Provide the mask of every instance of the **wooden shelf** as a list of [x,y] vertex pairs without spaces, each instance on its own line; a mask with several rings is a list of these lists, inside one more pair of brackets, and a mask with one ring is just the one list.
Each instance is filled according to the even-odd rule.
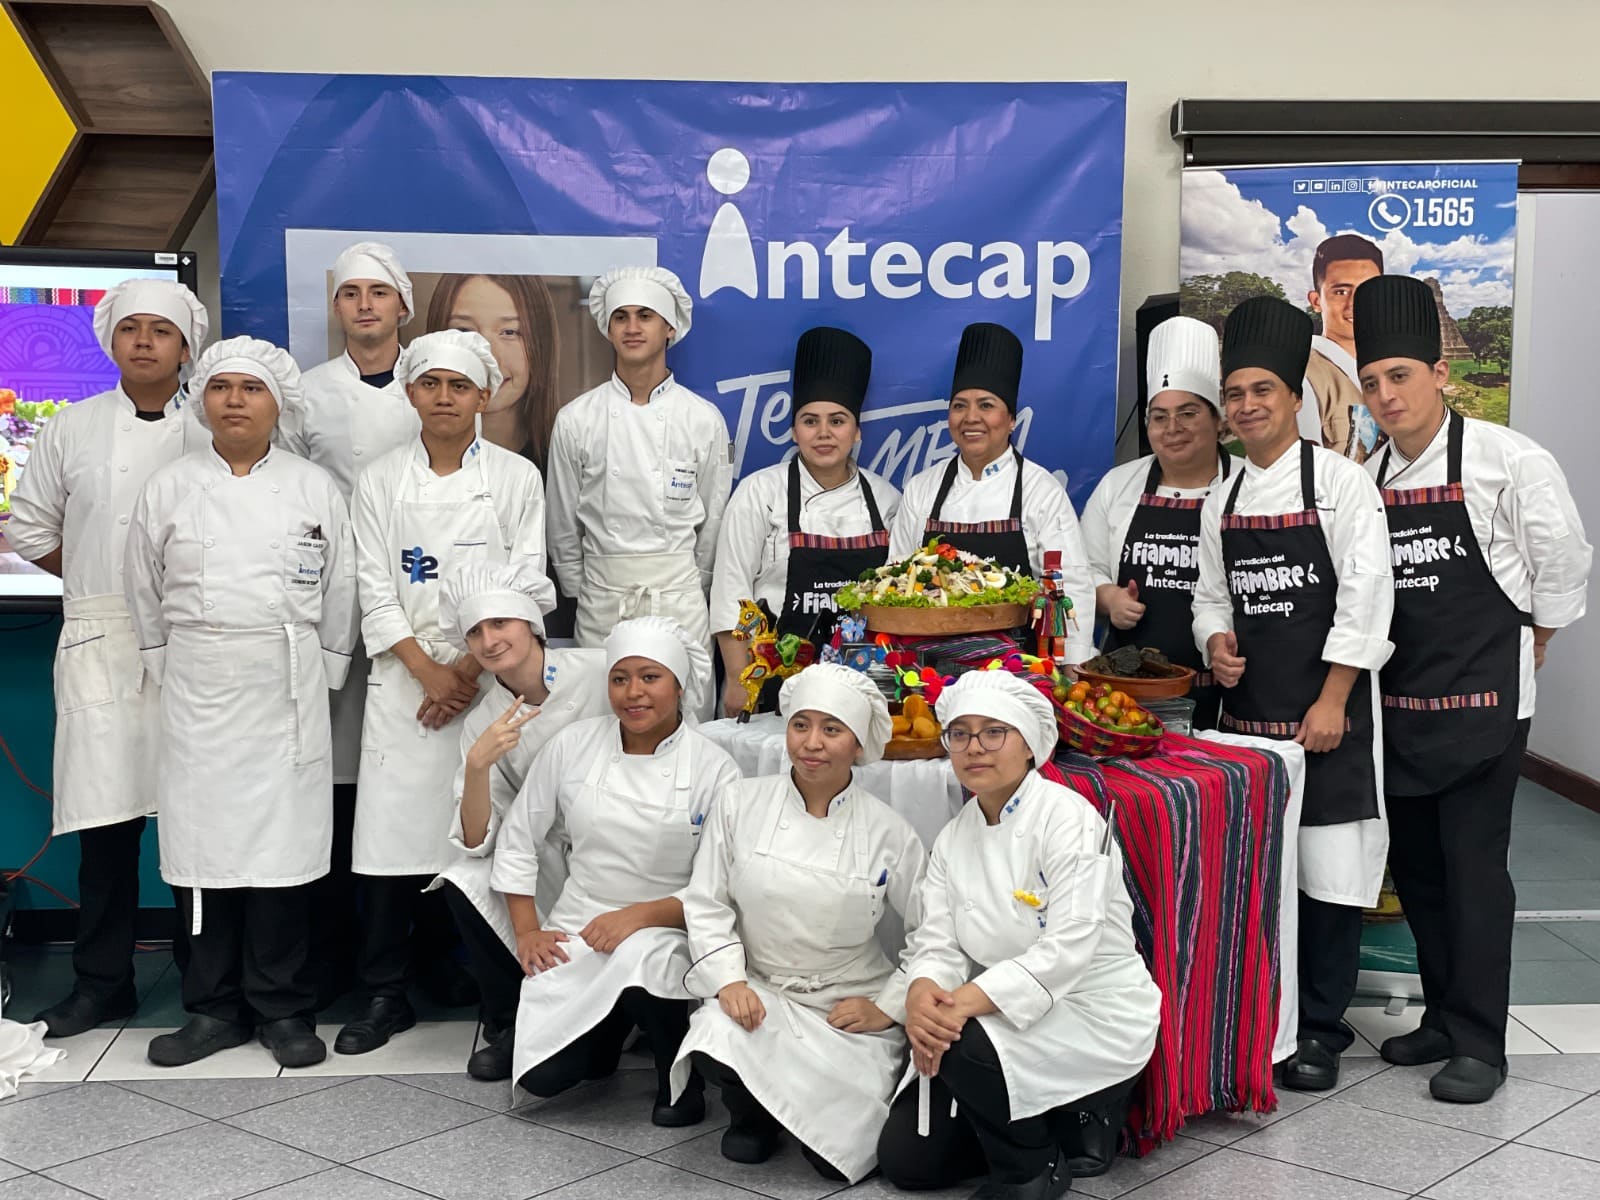
[[215,188],[210,100],[207,82],[165,11],[148,0],[0,0],[0,7],[12,19],[77,127],[76,137],[20,233],[19,244],[105,248],[178,249]]

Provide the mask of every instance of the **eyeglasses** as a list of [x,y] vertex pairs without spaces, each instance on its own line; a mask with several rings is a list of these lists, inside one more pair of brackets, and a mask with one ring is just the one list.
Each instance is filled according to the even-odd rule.
[[1185,428],[1192,427],[1200,421],[1205,412],[1203,408],[1196,406],[1187,406],[1174,412],[1166,410],[1158,410],[1150,412],[1147,419],[1147,427],[1151,429],[1162,429],[1170,422],[1176,427]]
[[1010,733],[1016,732],[1013,727],[1006,725],[996,725],[982,728],[975,734],[964,728],[946,728],[941,735],[942,744],[950,751],[958,754],[968,749],[970,743],[975,739],[981,748],[992,752],[1001,749]]

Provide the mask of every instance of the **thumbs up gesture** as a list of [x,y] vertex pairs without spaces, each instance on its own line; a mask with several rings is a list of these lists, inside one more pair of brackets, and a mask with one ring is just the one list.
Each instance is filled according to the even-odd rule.
[[1236,635],[1232,630],[1211,635],[1207,643],[1207,650],[1213,675],[1219,684],[1225,687],[1233,687],[1240,681],[1246,665],[1246,659],[1239,655]]
[[1120,630],[1127,630],[1136,626],[1145,614],[1146,606],[1137,600],[1138,586],[1136,581],[1130,580],[1125,588],[1112,584],[1101,584],[1096,591],[1097,606],[1108,618],[1112,626]]

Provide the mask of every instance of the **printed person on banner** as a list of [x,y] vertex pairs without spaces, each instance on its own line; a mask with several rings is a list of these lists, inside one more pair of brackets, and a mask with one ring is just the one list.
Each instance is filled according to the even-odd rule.
[[1341,1054],[1354,1040],[1343,1016],[1354,994],[1359,966],[1362,909],[1377,902],[1388,841],[1381,787],[1382,760],[1376,674],[1393,649],[1386,637],[1394,596],[1382,502],[1372,481],[1354,462],[1299,437],[1296,418],[1312,333],[1310,317],[1282,300],[1263,296],[1242,302],[1227,318],[1221,354],[1225,416],[1246,447],[1246,460],[1233,485],[1212,492],[1201,511],[1200,572],[1194,597],[1193,638],[1224,690],[1218,728],[1232,733],[1297,742],[1306,752],[1305,796],[1299,838],[1299,1050],[1284,1065],[1283,1086],[1296,1090],[1327,1090],[1337,1085]]
[[1221,419],[1218,407],[1220,366],[1217,334],[1207,323],[1179,315],[1162,323],[1151,333],[1147,357],[1147,431],[1154,453],[1114,468],[1103,477],[1084,508],[1082,526],[1095,579],[1097,613],[1109,621],[1103,652],[1127,645],[1158,648],[1174,662],[1196,669],[1194,725],[1201,730],[1213,728],[1217,717],[1218,691],[1192,638],[1192,604],[1198,565],[1201,508],[1205,498],[1228,480],[1235,466],[1232,457],[1219,443]]
[[1068,642],[1071,663],[1091,658],[1094,587],[1078,519],[1061,480],[1021,455],[1010,440],[1016,425],[1023,356],[1022,342],[1009,330],[993,323],[967,325],[962,335],[951,386],[947,425],[957,452],[946,465],[931,467],[909,480],[890,536],[890,560],[907,557],[935,536],[952,546],[1039,578],[1046,550],[1060,551],[1065,588],[1079,617]]
[[[561,730],[576,722],[610,713],[602,651],[546,648],[541,601],[547,585],[512,564],[466,563],[444,581],[440,602],[440,626],[455,649],[474,655],[492,677],[461,723],[459,760],[453,790],[456,806],[449,838],[457,853],[428,889],[441,889],[466,946],[470,971],[478,985],[484,1045],[470,1056],[466,1069],[473,1078],[495,1081],[511,1078],[516,1008],[524,973],[517,957],[517,941],[506,899],[490,886],[499,831],[537,753]],[[547,919],[567,877],[564,831],[556,824],[538,849],[537,911]]]
[[1356,366],[1352,311],[1353,298],[1360,284],[1384,274],[1384,257],[1379,246],[1359,234],[1348,233],[1329,237],[1318,245],[1313,259],[1311,291],[1306,294],[1309,307],[1321,319],[1322,332],[1314,337],[1305,375],[1300,426],[1304,435],[1356,462],[1364,462],[1376,444],[1378,433],[1364,400]]
[[[854,455],[860,443],[860,418],[870,378],[871,352],[864,342],[842,329],[820,327],[807,330],[797,342],[792,380],[792,430],[797,453],[788,462],[759,470],[741,481],[727,507],[719,536],[711,596],[711,617],[726,675],[721,715],[733,717],[745,708],[746,694],[738,676],[750,662],[750,647],[732,636],[743,599],[763,600],[776,616],[778,634],[796,634],[820,646],[831,636],[835,615],[834,591],[888,560],[889,527],[899,507],[900,493],[886,480],[857,466]],[[777,686],[761,698],[763,711],[775,708]]]
[[130,521],[125,570],[126,597],[145,666],[161,684],[161,737],[157,765],[161,875],[175,890],[179,922],[190,932],[188,961],[181,963],[183,1006],[192,1016],[181,1030],[153,1038],[146,1053],[155,1066],[183,1066],[257,1036],[285,1068],[313,1065],[327,1054],[314,1026],[315,997],[307,969],[311,882],[328,873],[331,847],[331,738],[327,691],[342,683],[356,635],[355,557],[345,502],[328,472],[271,444],[280,414],[300,404],[300,373],[286,350],[243,336],[213,345],[200,357],[192,383],[213,443],[157,470],[145,485]]
[[440,1003],[459,1005],[476,998],[471,981],[454,959],[455,931],[442,896],[421,894],[430,881],[450,864],[451,781],[459,763],[459,728],[451,726],[478,693],[483,665],[451,643],[440,621],[441,581],[465,565],[482,561],[508,564],[525,573],[547,611],[555,606],[554,588],[546,580],[544,489],[538,468],[522,456],[482,440],[475,431],[479,417],[502,378],[488,341],[476,333],[448,329],[414,339],[399,359],[398,374],[421,421],[421,436],[385,454],[357,480],[354,516],[364,643],[374,654],[362,733],[362,768],[355,815],[352,862],[363,900],[357,973],[367,1008],[341,1030],[334,1048],[340,1054],[368,1053],[416,1021],[405,992],[413,977]]
[[1362,285],[1355,298],[1356,355],[1367,401],[1390,443],[1365,465],[1384,497],[1394,572],[1393,654],[1381,673],[1386,787],[1391,838],[1389,865],[1416,942],[1426,1008],[1417,1031],[1387,1039],[1379,1049],[1386,1060],[1403,1066],[1446,1061],[1429,1083],[1435,1098],[1461,1103],[1486,1102],[1506,1077],[1505,1047],[1515,895],[1508,868],[1512,804],[1534,707],[1536,671],[1555,632],[1583,616],[1592,552],[1564,476],[1553,456],[1519,432],[1452,412],[1443,397],[1449,377],[1434,294],[1421,280],[1387,275]]
[[[63,623],[55,660],[55,722],[52,836],[78,832],[80,904],[73,953],[73,987],[68,996],[31,1019],[46,1024],[46,1036],[65,1038],[132,1014],[136,1006],[133,961],[141,840],[147,817],[157,810],[156,782],[151,768],[159,738],[159,687],[141,661],[122,588],[129,519],[140,491],[154,470],[209,441],[180,388],[180,373],[202,349],[210,326],[205,309],[187,286],[165,280],[136,278],[107,290],[94,308],[95,337],[121,373],[117,387],[70,405],[43,427],[12,497],[6,537],[19,555],[63,579]],[[174,946],[181,962],[182,933]]]
[[[619,619],[637,615],[669,616],[709,647],[711,641],[707,602],[719,530],[731,487],[731,450],[726,424],[715,406],[679,385],[666,366],[666,351],[690,332],[692,302],[675,274],[661,268],[619,268],[596,279],[589,296],[590,312],[616,352],[616,369],[609,381],[576,398],[558,413],[551,439],[549,544],[553,567],[563,592],[577,600],[576,639],[580,646],[599,647]],[[703,695],[690,695],[690,709],[704,718],[712,713],[710,684]]]

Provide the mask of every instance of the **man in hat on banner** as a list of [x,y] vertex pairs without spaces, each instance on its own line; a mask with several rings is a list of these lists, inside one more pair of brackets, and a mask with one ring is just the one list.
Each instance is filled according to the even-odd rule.
[[[715,406],[677,383],[666,364],[667,350],[688,335],[693,303],[675,274],[661,267],[613,269],[595,280],[589,295],[590,313],[617,353],[613,377],[560,409],[553,428],[549,458],[547,538],[551,563],[563,592],[577,600],[575,636],[579,647],[600,647],[619,619],[647,615],[670,617],[709,648],[711,637],[707,604],[719,529],[732,485],[731,445],[725,421]],[[696,712],[709,717],[713,697],[709,691],[688,701]]]
[[1518,432],[1453,412],[1444,401],[1449,365],[1443,358],[1439,317],[1431,289],[1417,279],[1388,275],[1363,284],[1355,298],[1356,352],[1365,398],[1390,443],[1366,464],[1384,497],[1394,568],[1393,654],[1381,674],[1391,873],[1415,938],[1426,1007],[1418,1030],[1384,1041],[1381,1056],[1401,1066],[1446,1061],[1429,1083],[1434,1098],[1463,1103],[1486,1102],[1506,1077],[1505,1045],[1515,894],[1508,868],[1512,803],[1534,707],[1536,670],[1554,633],[1584,615],[1592,552],[1562,471],[1551,454]]
[[1329,237],[1319,244],[1312,263],[1312,290],[1306,294],[1309,306],[1321,318],[1322,332],[1314,337],[1306,370],[1301,427],[1306,436],[1358,463],[1364,461],[1376,442],[1378,432],[1364,402],[1356,368],[1352,312],[1353,297],[1359,285],[1384,273],[1382,249],[1365,237],[1350,233]]
[[1343,1018],[1357,985],[1363,910],[1379,898],[1388,841],[1381,786],[1382,753],[1375,677],[1393,649],[1385,636],[1395,601],[1382,503],[1370,478],[1354,462],[1299,437],[1296,421],[1312,330],[1309,316],[1280,299],[1258,296],[1239,305],[1227,319],[1221,351],[1225,416],[1246,447],[1246,463],[1233,484],[1212,492],[1201,511],[1200,570],[1194,600],[1193,633],[1223,691],[1219,728],[1225,732],[1298,743],[1305,749],[1305,789],[1299,838],[1299,1012],[1297,1052],[1284,1065],[1282,1085],[1293,1090],[1329,1090],[1338,1084],[1340,1055],[1355,1039]]

